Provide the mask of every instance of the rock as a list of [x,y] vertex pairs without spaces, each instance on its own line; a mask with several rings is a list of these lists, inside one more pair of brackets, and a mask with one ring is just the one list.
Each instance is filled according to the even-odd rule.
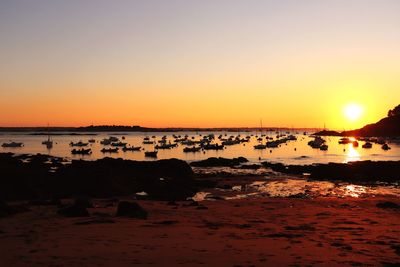
[[67,217],[88,217],[89,215],[89,213],[86,207],[77,205],[69,205],[71,206],[64,207],[59,209],[57,213],[60,215]]
[[17,214],[18,213],[25,212],[29,211],[29,209],[23,205],[9,205],[5,202],[4,201],[0,201],[0,217],[5,217],[11,215]]
[[378,208],[387,209],[400,209],[400,205],[397,204],[392,202],[386,201],[388,202],[381,202],[376,204],[376,205]]
[[90,198],[89,197],[85,195],[83,195],[75,197],[74,201],[74,205],[86,208],[92,208],[94,207],[92,202]]
[[119,217],[126,217],[142,219],[147,219],[148,215],[147,211],[143,209],[140,205],[135,202],[121,201],[118,205],[116,216]]
[[213,157],[207,158],[209,159],[193,162],[189,165],[199,167],[232,167],[240,165],[240,164],[248,162],[247,158],[241,157],[230,159],[219,157],[220,158]]
[[[47,164],[48,156],[15,156],[9,153],[0,153],[0,167],[2,179],[0,179],[0,196],[5,200],[37,199],[46,200],[53,197],[62,198],[69,198],[76,195],[100,198],[104,198],[133,195],[137,192],[147,192],[149,199],[160,200],[185,200],[196,193],[197,187],[192,169],[185,161],[174,159],[151,161],[136,161],[119,159],[105,158],[93,161],[75,160],[70,164],[58,166],[50,172],[51,164]],[[46,202],[33,201],[33,205],[50,204]]]

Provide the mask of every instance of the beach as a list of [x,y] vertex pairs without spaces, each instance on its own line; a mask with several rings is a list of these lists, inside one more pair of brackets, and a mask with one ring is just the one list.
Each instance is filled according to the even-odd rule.
[[328,198],[313,199],[279,198],[254,198],[231,200],[202,201],[199,207],[186,200],[172,205],[162,201],[137,201],[149,214],[148,220],[114,217],[116,206],[107,207],[108,200],[94,199],[95,208],[89,209],[91,216],[79,218],[65,218],[56,214],[56,208],[51,206],[31,206],[29,211],[14,215],[0,220],[0,250],[2,251],[1,266],[144,266],[148,265],[165,266],[324,266],[394,266],[400,262],[400,214],[398,209],[377,208],[376,204],[388,201],[399,202],[397,197],[357,198]]

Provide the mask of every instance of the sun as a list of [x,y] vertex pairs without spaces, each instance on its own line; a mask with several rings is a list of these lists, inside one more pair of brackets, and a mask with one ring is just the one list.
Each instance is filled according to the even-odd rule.
[[362,116],[363,110],[362,106],[358,105],[360,104],[355,104],[353,103],[345,106],[343,111],[345,116],[348,120],[353,121],[357,120]]

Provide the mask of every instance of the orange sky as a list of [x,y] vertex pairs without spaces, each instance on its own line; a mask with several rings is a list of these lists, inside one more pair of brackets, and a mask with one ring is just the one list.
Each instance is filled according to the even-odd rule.
[[[270,1],[203,1],[199,2],[181,1],[143,3],[130,1],[67,1],[63,2],[45,1],[32,2],[6,1],[0,3],[0,35],[2,39],[0,52],[0,126],[72,126],[108,124],[138,125],[152,127],[258,127],[261,118],[265,127],[324,127],[341,130],[356,128],[386,116],[387,111],[400,103],[400,15],[400,3],[395,1],[292,1],[288,1]],[[363,107],[364,112],[359,120],[351,121],[343,116],[343,109],[349,103],[357,103]]]

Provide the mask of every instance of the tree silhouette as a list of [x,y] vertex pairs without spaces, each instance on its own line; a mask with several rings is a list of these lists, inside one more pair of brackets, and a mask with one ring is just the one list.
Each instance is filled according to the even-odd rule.
[[397,106],[393,109],[388,111],[388,117],[390,117],[400,115],[400,105]]

